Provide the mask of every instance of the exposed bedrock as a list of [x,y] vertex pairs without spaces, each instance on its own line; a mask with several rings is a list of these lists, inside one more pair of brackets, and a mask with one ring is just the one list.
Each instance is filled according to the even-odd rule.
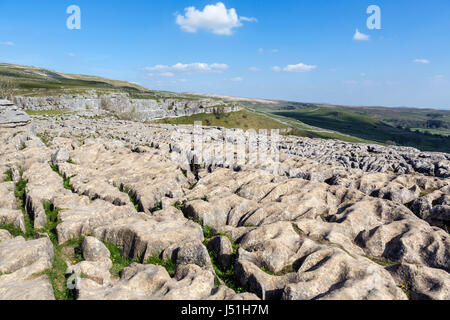
[[[54,275],[55,264],[64,260],[70,270],[80,270],[81,274],[74,297],[78,299],[272,299],[301,300],[378,299],[395,300],[416,299],[449,299],[450,250],[449,219],[450,198],[449,155],[441,153],[423,153],[411,148],[377,146],[281,136],[279,170],[269,171],[257,163],[229,165],[218,147],[226,139],[235,143],[221,128],[204,128],[207,139],[204,150],[218,150],[195,163],[192,143],[176,141],[173,134],[190,135],[192,127],[147,124],[113,119],[85,119],[72,114],[48,118],[36,117],[31,125],[0,129],[0,299],[53,299],[61,297],[48,275]],[[65,253],[71,253],[74,259],[60,259]]]

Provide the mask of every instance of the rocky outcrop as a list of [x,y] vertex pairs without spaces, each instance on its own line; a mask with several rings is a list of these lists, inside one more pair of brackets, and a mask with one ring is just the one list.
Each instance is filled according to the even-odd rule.
[[11,102],[7,100],[0,100],[0,127],[18,127],[23,126],[31,122],[31,118],[24,112]]
[[226,112],[233,112],[240,111],[242,108],[237,105],[226,103],[222,101],[207,99],[202,99],[198,100],[194,99],[174,98],[134,99],[129,98],[126,94],[118,94],[114,95],[94,98],[92,97],[87,98],[80,96],[75,97],[63,95],[62,96],[36,97],[15,96],[15,103],[21,108],[25,110],[66,110],[82,112],[85,111],[105,111],[131,118],[135,118],[141,121],[149,121],[162,118],[188,116],[201,113]]
[[232,245],[229,239],[225,236],[217,236],[209,240],[208,249],[215,253],[217,257],[219,265],[225,269],[230,267],[232,263],[233,250]]
[[214,276],[212,272],[202,269],[195,265],[182,265],[178,267],[174,278],[171,278],[165,269],[160,266],[134,264],[124,270],[119,281],[113,284],[106,286],[101,286],[89,279],[82,279],[80,284],[79,295],[79,299],[84,300],[201,300],[205,299],[254,300],[258,298],[251,294],[236,294],[230,289],[220,288],[216,289],[214,285]]
[[42,275],[43,271],[51,268],[54,253],[52,244],[48,238],[44,238],[36,240],[27,241],[22,237],[11,238],[0,242],[0,300],[54,300],[53,289],[47,276]]
[[90,108],[95,109],[99,109],[101,105],[101,100],[97,98],[89,98],[81,97],[65,96],[55,97],[51,96],[47,97],[34,97],[16,96],[14,99],[15,103],[21,108],[25,110],[61,110],[65,109],[70,110],[77,110],[82,111]]
[[[204,156],[200,162],[191,142],[175,138],[192,134],[192,126],[155,125],[112,119],[85,119],[76,115],[64,115],[53,118],[34,119],[34,126],[0,129],[0,178],[8,182],[0,181],[0,298],[35,298],[38,284],[44,291],[40,298],[53,299],[52,287],[42,273],[50,267],[53,251],[48,235],[58,247],[79,240],[82,258],[67,264],[82,273],[75,295],[78,299],[274,299],[298,300],[383,299],[391,300],[418,299],[449,299],[450,237],[448,233],[448,217],[450,180],[446,175],[450,155],[441,153],[423,153],[411,148],[387,147],[290,137],[281,137],[278,170],[269,170],[259,163],[229,164],[221,144],[226,140],[235,145],[239,142],[221,128],[205,128]],[[107,250],[116,246],[127,266],[117,272],[117,252]],[[31,226],[35,229],[32,238],[13,237],[21,230],[29,235]],[[234,130],[237,136],[249,138],[242,131]],[[261,134],[254,143],[264,143]]]
[[386,268],[393,276],[400,285],[407,293],[410,299],[419,300],[450,300],[450,274],[444,271],[419,265],[409,264],[403,263],[405,264],[398,264],[392,267]]

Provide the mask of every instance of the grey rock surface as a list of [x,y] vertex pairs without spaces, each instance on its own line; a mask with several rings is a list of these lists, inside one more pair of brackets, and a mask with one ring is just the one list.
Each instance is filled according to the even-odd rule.
[[53,289],[47,276],[42,276],[43,271],[51,268],[54,253],[52,245],[48,238],[44,238],[36,240],[27,241],[22,237],[17,237],[4,240],[0,242],[0,300],[54,300]]
[[109,259],[110,257],[110,252],[105,246],[102,242],[95,238],[90,236],[86,237],[85,237],[82,243],[83,256],[85,260],[90,261],[98,261],[104,259]]
[[62,162],[66,162],[70,159],[70,155],[68,151],[66,149],[62,148],[52,155],[52,163],[56,165],[57,164]]
[[220,266],[226,269],[231,266],[232,260],[233,250],[232,245],[230,241],[227,237],[223,236],[217,236],[209,240],[208,249],[214,252],[217,256],[218,262]]
[[[192,134],[194,127],[149,124],[112,118],[87,118],[75,113],[49,117],[37,116],[33,118],[34,127],[0,128],[0,227],[11,224],[24,231],[26,214],[32,218],[34,230],[41,239],[25,239],[0,230],[0,298],[28,299],[36,296],[37,286],[44,288],[40,298],[54,299],[49,279],[37,276],[52,267],[53,245],[47,235],[60,245],[81,238],[84,261],[68,261],[72,268],[78,267],[83,274],[78,289],[78,299],[285,299],[289,300],[322,299],[386,299],[391,300],[418,299],[448,299],[450,263],[449,209],[450,203],[450,155],[443,153],[429,153],[410,148],[361,144],[286,136],[281,137],[278,170],[269,171],[259,163],[229,165],[220,146],[225,140],[237,145],[236,135],[247,139],[244,132],[237,130],[231,136],[222,128],[204,127],[203,156],[199,164],[191,142],[177,139]],[[115,262],[103,242],[116,246],[124,257],[136,262],[117,273],[111,270]],[[45,234],[49,205],[56,217],[54,233]],[[23,202],[14,195],[18,181],[24,184]],[[174,278],[163,266],[169,258],[176,267]],[[235,275],[225,281],[215,272],[217,268]],[[68,151],[59,161],[53,156],[61,150]],[[162,262],[158,265],[146,264],[149,258]],[[58,165],[57,173],[50,166],[54,159]],[[4,182],[8,171],[13,181]]]
[[188,116],[201,113],[210,113],[217,112],[220,108],[220,112],[232,112],[241,110],[240,106],[210,99],[202,99],[198,100],[170,98],[162,99],[133,99],[124,94],[115,94],[110,96],[96,97],[89,97],[79,96],[75,97],[66,95],[42,97],[37,97],[15,96],[15,103],[21,108],[25,110],[66,110],[82,112],[85,111],[89,114],[89,112],[111,112],[136,119],[142,121],[149,121],[162,118]]
[[11,102],[7,100],[0,100],[0,127],[16,127],[23,126],[31,122],[31,118],[25,112],[21,110],[15,105]]

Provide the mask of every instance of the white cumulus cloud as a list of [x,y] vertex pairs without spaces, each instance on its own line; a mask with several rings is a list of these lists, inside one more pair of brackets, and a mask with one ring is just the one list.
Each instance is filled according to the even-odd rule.
[[426,59],[415,59],[414,62],[417,63],[426,64],[430,64],[431,62],[430,60]]
[[282,68],[278,66],[271,67],[272,71],[279,72],[283,71],[286,72],[309,72],[317,68],[317,66],[313,65],[309,65],[299,62],[301,63],[289,65],[285,66],[287,67]]
[[370,36],[362,33],[357,29],[356,30],[356,31],[353,37],[353,40],[360,41],[366,41],[370,40]]
[[258,19],[257,19],[253,17],[247,17],[241,16],[240,19],[241,21],[252,22],[258,22]]
[[317,66],[313,65],[307,65],[303,63],[299,63],[294,65],[289,65],[284,68],[283,67],[283,71],[288,72],[308,72],[313,70],[317,68]]
[[242,21],[251,22],[257,22],[257,18],[245,17],[239,17],[235,9],[234,8],[228,9],[226,7],[222,2],[219,2],[214,5],[206,5],[201,12],[194,7],[185,8],[185,15],[178,14],[176,18],[176,22],[184,32],[196,33],[198,30],[203,29],[218,35],[232,35],[233,29],[243,26]]
[[255,72],[259,72],[261,70],[259,68],[255,67],[251,67],[250,66],[249,71]]
[[241,77],[236,77],[229,80],[232,80],[230,81],[237,82],[242,82],[244,79]]
[[189,63],[187,64],[179,62],[171,66],[167,65],[156,65],[152,67],[146,67],[145,69],[148,71],[166,73],[184,72],[188,73],[203,72],[222,72],[230,67],[226,64],[218,63],[214,63],[210,64],[197,62],[198,63]]

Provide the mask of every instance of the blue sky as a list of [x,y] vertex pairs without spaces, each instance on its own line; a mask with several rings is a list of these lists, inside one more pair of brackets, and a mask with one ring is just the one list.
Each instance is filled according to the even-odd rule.
[[[70,73],[92,74],[139,83],[149,88],[175,91],[213,93],[237,96],[357,105],[413,106],[418,107],[450,108],[450,1],[446,0],[344,0],[288,0],[272,1],[256,0],[222,1],[222,11],[217,0],[203,1],[188,0],[144,1],[93,0],[47,1],[0,0],[0,62],[39,66]],[[67,9],[72,4],[81,8],[81,30],[70,30],[66,27]],[[369,30],[365,22],[369,16],[365,11],[370,4],[381,8],[381,30]],[[354,40],[356,29],[369,40]],[[184,10],[192,6],[191,13]]]

